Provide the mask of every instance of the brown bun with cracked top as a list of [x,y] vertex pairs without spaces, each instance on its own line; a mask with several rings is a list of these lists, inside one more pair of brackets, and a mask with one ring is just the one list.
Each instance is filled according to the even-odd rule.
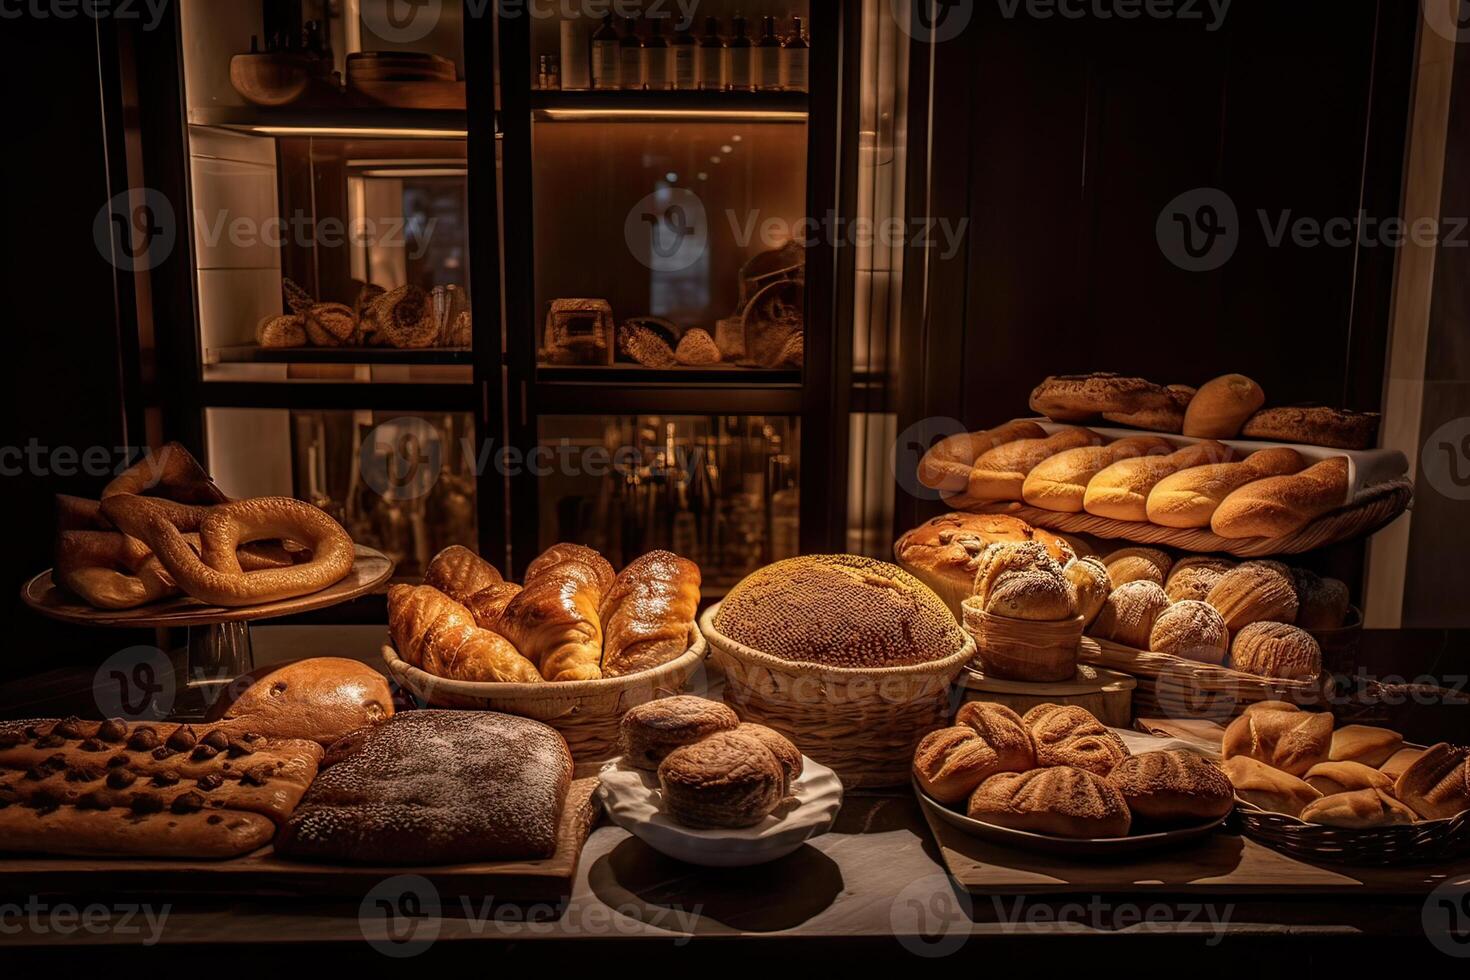
[[1402,735],[1389,729],[1374,726],[1358,725],[1344,725],[1334,731],[1329,757],[1330,761],[1349,761],[1376,768],[1381,766],[1403,747],[1404,740]]
[[1021,501],[1025,479],[1032,469],[1052,456],[1072,448],[1101,445],[1105,438],[1089,429],[1077,427],[1066,427],[1042,439],[1022,439],[1000,446],[985,453],[977,460],[971,474],[964,496],[981,501],[1002,500]]
[[1324,796],[1304,807],[1299,816],[1302,822],[1346,828],[1367,828],[1410,824],[1416,822],[1416,814],[1412,809],[1379,789],[1367,788]]
[[1339,762],[1330,761],[1314,765],[1303,777],[1305,781],[1324,796],[1365,789],[1378,790],[1388,793],[1393,793],[1394,781],[1378,770],[1355,762]]
[[1162,526],[1181,528],[1208,527],[1216,510],[1228,495],[1251,482],[1279,475],[1296,473],[1306,467],[1306,460],[1295,450],[1283,447],[1260,450],[1240,461],[1205,465],[1182,470],[1160,480],[1149,493],[1146,509],[1149,521]]
[[1102,560],[1108,570],[1112,586],[1116,588],[1133,581],[1147,580],[1162,586],[1173,564],[1173,560],[1166,552],[1155,548],[1132,546],[1118,549],[1106,555]]
[[1439,743],[1429,748],[1406,768],[1395,783],[1395,795],[1426,820],[1453,817],[1470,808],[1470,766],[1467,761],[1470,751],[1444,743]]
[[975,790],[968,803],[967,814],[974,819],[1019,830],[1070,838],[1114,838],[1126,836],[1131,826],[1132,817],[1127,804],[1119,790],[1102,777],[1091,772],[1066,766],[1057,766],[1023,773],[1003,773],[990,777]]
[[1076,604],[1077,613],[1083,617],[1084,628],[1092,623],[1104,605],[1112,589],[1111,580],[1107,569],[1100,559],[1092,557],[1082,557],[1069,562],[1063,570],[1064,575],[1073,588]]
[[1227,374],[1214,379],[1201,386],[1186,410],[1183,428],[1183,435],[1202,438],[1224,439],[1237,437],[1248,418],[1265,403],[1265,393],[1258,384],[1246,376],[1238,374]]
[[1318,517],[1346,505],[1349,497],[1349,465],[1347,457],[1335,457],[1317,463],[1297,473],[1266,478],[1246,484],[1225,497],[1211,517],[1210,528],[1215,534],[1225,538],[1282,537],[1295,533]]
[[1294,584],[1288,569],[1279,562],[1255,560],[1242,563],[1220,577],[1204,599],[1222,613],[1233,636],[1248,624],[1263,621],[1290,623],[1294,620],[1298,607]]
[[1233,808],[1233,786],[1220,769],[1196,753],[1182,750],[1170,750],[1141,753],[1124,758],[1106,778],[1122,793],[1135,819],[1148,821],[1156,825],[1181,825],[1201,822],[1222,817]]
[[948,436],[926,451],[917,468],[917,476],[921,484],[932,489],[961,493],[967,488],[971,471],[979,457],[998,446],[1021,439],[1044,439],[1047,433],[1038,423],[1027,421],[1015,421],[991,429]]
[[1172,601],[1177,602],[1189,599],[1206,600],[1210,591],[1222,576],[1237,565],[1235,561],[1205,556],[1191,556],[1178,560],[1171,569],[1164,585],[1166,593]]
[[1314,766],[1327,760],[1332,738],[1333,718],[1329,713],[1270,710],[1259,710],[1243,714],[1232,721],[1225,731],[1222,741],[1222,757],[1227,760],[1240,756],[1245,756],[1300,778]]
[[658,777],[666,810],[674,821],[695,828],[739,828],[757,825],[778,806],[786,794],[787,778],[780,762],[757,737],[736,731],[721,731],[671,751],[658,767]]
[[1083,510],[1096,516],[1134,522],[1147,522],[1147,497],[1154,486],[1168,476],[1193,467],[1233,461],[1234,451],[1219,442],[1207,440],[1178,450],[1166,455],[1148,455],[1122,459],[1099,471],[1088,483],[1084,494]]
[[1253,758],[1245,756],[1236,756],[1225,759],[1220,768],[1231,781],[1236,796],[1264,811],[1282,813],[1295,817],[1309,804],[1320,798],[1321,794],[1302,779]]
[[1150,636],[1148,650],[1170,654],[1201,663],[1219,665],[1223,663],[1229,650],[1229,635],[1223,617],[1209,604],[1196,600],[1182,600],[1164,609],[1155,620]]
[[1105,776],[1130,753],[1121,739],[1084,708],[1074,705],[1059,705],[1047,703],[1032,708],[1022,719],[1030,732],[1036,748],[1036,759],[1039,766],[1071,766]]
[[1022,498],[1028,505],[1052,511],[1076,513],[1082,511],[1086,491],[1090,482],[1101,470],[1121,460],[1151,455],[1162,456],[1170,452],[1172,446],[1161,437],[1143,436],[1120,439],[1102,446],[1083,446],[1063,451],[1042,461],[1027,474],[1022,487]]
[[1076,615],[1076,597],[1060,566],[1039,542],[1001,542],[989,545],[977,560],[974,587],[974,600],[986,613],[1016,619],[1039,621],[1058,621]]
[[1230,649],[1230,667],[1235,670],[1260,676],[1296,680],[1312,680],[1322,674],[1322,657],[1319,644],[1309,633],[1289,624],[1263,621],[1247,624],[1232,638]]
[[1151,581],[1140,580],[1125,584],[1112,591],[1088,631],[1090,635],[1139,649],[1147,648],[1156,619],[1171,604],[1161,586]]
[[1050,556],[1059,562],[1069,561],[1074,555],[1071,546],[1059,536],[1007,515],[974,514],[963,512],[952,512],[934,518],[902,535],[895,544],[895,555],[902,566],[939,595],[957,616],[962,601],[974,594],[976,566],[980,556],[990,544],[1005,542],[1017,543],[1035,541],[1043,545]]
[[672,697],[660,698],[634,706],[625,713],[619,723],[620,738],[625,759],[639,769],[655,770],[668,754],[678,748],[720,731],[735,730],[740,724],[740,719],[727,704],[691,695],[678,695]]
[[968,713],[964,710],[977,701],[963,705],[955,726],[932,732],[922,740],[915,753],[914,772],[922,788],[935,799],[945,803],[956,803],[966,798],[986,779],[998,773],[1027,771],[1035,766],[1034,748],[1029,734],[1013,711],[1009,715],[988,709],[1005,707],[996,705]]

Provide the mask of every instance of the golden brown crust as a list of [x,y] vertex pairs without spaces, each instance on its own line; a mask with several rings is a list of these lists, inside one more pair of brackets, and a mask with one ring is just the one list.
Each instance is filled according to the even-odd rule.
[[1236,565],[1234,561],[1204,556],[1191,556],[1179,560],[1172,568],[1165,583],[1165,591],[1171,601],[1176,602],[1188,599],[1206,600],[1210,591],[1222,576]]
[[1241,431],[1242,436],[1247,438],[1299,443],[1351,450],[1369,450],[1375,445],[1380,417],[1377,413],[1363,413],[1324,407],[1282,407],[1259,410],[1247,419]]
[[1038,766],[1071,766],[1105,776],[1130,753],[1121,739],[1084,708],[1074,705],[1041,704],[1028,711],[1023,720],[1034,741]]
[[593,550],[574,545],[556,545],[530,564],[522,590],[512,598],[498,620],[496,629],[550,681],[592,680],[602,677],[600,665],[604,638],[598,607],[616,578],[609,564]]
[[519,584],[504,581],[487,587],[473,594],[463,603],[473,617],[476,625],[489,630],[495,630],[504,611],[522,588]]
[[1164,387],[1140,378],[1122,376],[1110,373],[1049,376],[1034,389],[1029,400],[1030,408],[1058,422],[1084,421],[1105,413],[1137,413],[1149,410],[1170,409],[1176,405],[1174,394]]
[[394,714],[391,690],[384,675],[364,664],[344,658],[327,657],[302,660],[267,672],[248,688],[223,712],[224,726],[273,738],[309,739],[325,746],[357,729],[381,722]]
[[1200,443],[1184,447],[1167,455],[1148,455],[1120,460],[1098,472],[1088,483],[1083,500],[1083,507],[1088,513],[1117,520],[1144,522],[1148,521],[1147,504],[1149,493],[1164,478],[1191,467],[1228,462],[1234,458],[1233,450],[1221,443],[1208,440]]
[[1334,457],[1315,464],[1300,472],[1284,476],[1269,477],[1246,484],[1225,497],[1211,517],[1210,526],[1214,533],[1225,538],[1281,537],[1294,533],[1319,516],[1342,507],[1349,501],[1349,468],[1347,457]]
[[1105,441],[1103,437],[1089,429],[1077,427],[1063,428],[1044,438],[1016,440],[986,452],[977,460],[971,472],[965,495],[976,500],[1021,500],[1025,478],[1032,469],[1053,455],[1078,447],[1100,445]]
[[1257,759],[1242,755],[1228,757],[1221,763],[1221,769],[1230,780],[1238,797],[1262,810],[1299,816],[1303,808],[1320,797],[1320,793],[1299,777],[1280,770]]
[[756,825],[773,811],[784,797],[786,780],[781,764],[759,739],[749,734],[731,731],[717,733],[673,751],[659,764],[658,773],[665,809],[676,822],[697,828],[744,827]]
[[656,770],[664,758],[675,749],[720,731],[732,731],[741,724],[734,710],[724,703],[690,695],[678,695],[672,697],[660,698],[635,706],[623,715],[619,727],[624,756],[631,765],[641,769]]
[[804,768],[803,756],[794,743],[785,736],[771,728],[760,724],[743,722],[734,730],[738,733],[754,737],[768,749],[781,765],[785,779],[783,794],[789,794],[791,785],[799,778]]
[[1222,739],[1222,757],[1227,760],[1240,756],[1246,756],[1293,776],[1301,777],[1315,765],[1327,760],[1332,738],[1333,718],[1329,713],[1296,711],[1258,710],[1236,717],[1227,728]]
[[943,803],[957,803],[965,799],[986,779],[999,772],[1023,772],[1036,766],[1034,743],[1020,716],[1005,705],[982,702],[966,702],[957,714],[954,727],[940,729],[927,735],[916,750],[913,764],[915,776],[926,793]]
[[1116,588],[1133,581],[1146,580],[1163,585],[1173,565],[1173,559],[1161,549],[1146,547],[1124,547],[1107,554],[1102,560],[1108,571],[1112,586]]
[[689,648],[700,596],[701,575],[697,565],[668,551],[656,550],[640,556],[625,567],[603,599],[598,612],[604,634],[600,669],[605,677],[621,676],[657,667],[682,655]]
[[1425,749],[1406,747],[1398,750],[1380,767],[1380,771],[1391,780],[1396,782],[1407,769],[1425,753]]
[[1092,635],[1138,649],[1147,649],[1156,619],[1170,604],[1168,597],[1161,586],[1147,579],[1125,583],[1111,592],[1088,631]]
[[1147,408],[1131,412],[1102,412],[1102,418],[1116,424],[1159,432],[1178,433],[1182,432],[1187,408],[1196,393],[1196,389],[1188,385],[1172,384],[1165,387],[1171,399],[1167,406]]
[[458,545],[452,545],[439,552],[430,562],[425,571],[425,584],[435,587],[457,601],[463,603],[476,593],[504,581],[497,569],[468,548]]
[[1160,480],[1149,493],[1146,508],[1148,519],[1157,525],[1180,528],[1208,527],[1217,509],[1229,494],[1253,481],[1284,474],[1293,474],[1306,467],[1306,460],[1294,450],[1287,448],[1273,448],[1257,451],[1241,461],[1197,466],[1179,471]]
[[1324,796],[1304,806],[1299,818],[1308,823],[1348,828],[1366,828],[1410,824],[1417,820],[1413,810],[1379,789],[1367,788]]
[[1195,753],[1181,750],[1145,752],[1122,759],[1107,777],[1108,781],[1121,792],[1136,820],[1147,820],[1156,825],[1178,825],[1201,822],[1223,816],[1233,808],[1233,788],[1228,778],[1214,765]]
[[1160,437],[1142,436],[1117,440],[1102,446],[1082,446],[1060,452],[1040,462],[1028,472],[1022,486],[1022,498],[1028,505],[1052,511],[1076,513],[1082,511],[1087,488],[1090,482],[1099,472],[1118,461],[1151,455],[1162,456],[1172,451],[1170,443]]
[[1330,761],[1314,765],[1303,777],[1305,781],[1324,796],[1365,789],[1378,790],[1389,793],[1393,793],[1394,781],[1378,770],[1357,762],[1343,761]]
[[917,473],[920,483],[933,489],[955,492],[964,491],[969,483],[970,473],[977,459],[992,448],[1020,439],[1040,439],[1046,437],[1046,432],[1040,425],[1029,421],[1014,421],[998,427],[971,433],[962,433],[946,437],[930,448],[920,460]]
[[1237,437],[1247,419],[1265,403],[1265,394],[1259,385],[1248,377],[1238,374],[1226,374],[1205,383],[1196,394],[1185,413],[1183,433],[1191,437],[1225,439]]
[[1229,635],[1223,617],[1210,604],[1197,600],[1183,600],[1167,607],[1157,617],[1151,630],[1148,649],[1155,652],[1170,654],[1201,663],[1220,665],[1225,661],[1229,648]]
[[1402,735],[1389,729],[1374,726],[1358,725],[1345,725],[1334,731],[1328,760],[1335,762],[1353,762],[1375,768],[1383,765],[1402,748],[1404,740]]
[[1069,562],[1062,571],[1073,589],[1078,614],[1083,617],[1084,629],[1093,622],[1105,603],[1112,588],[1111,579],[1107,569],[1101,560],[1093,557],[1082,557]]
[[1221,612],[1233,637],[1249,623],[1265,621],[1290,623],[1294,620],[1298,607],[1294,583],[1288,569],[1277,561],[1246,561],[1220,576],[1204,600]]
[[1454,816],[1470,808],[1470,768],[1467,764],[1470,751],[1444,743],[1438,743],[1428,749],[1405,769],[1395,783],[1395,795],[1424,819],[1440,819]]
[[1071,546],[1058,536],[1010,516],[952,512],[934,518],[902,535],[895,544],[895,555],[905,568],[936,592],[956,613],[961,602],[972,594],[978,558],[990,543],[1038,541],[1046,547],[1048,554],[1059,562],[1069,561],[1073,554]]
[[387,598],[389,633],[396,651],[407,662],[432,674],[457,680],[520,683],[539,683],[543,678],[536,666],[503,635],[477,626],[469,610],[431,586],[394,585],[390,587]]
[[1105,779],[1091,772],[1066,766],[1056,766],[1022,773],[1001,773],[987,779],[970,797],[967,812],[972,818],[1015,829],[1072,838],[1113,838],[1126,836],[1131,826],[1131,814],[1121,793]]
[[1310,633],[1285,623],[1263,621],[1251,623],[1241,628],[1231,641],[1230,662],[1232,669],[1261,676],[1300,680],[1312,680],[1322,674],[1322,658],[1320,646]]

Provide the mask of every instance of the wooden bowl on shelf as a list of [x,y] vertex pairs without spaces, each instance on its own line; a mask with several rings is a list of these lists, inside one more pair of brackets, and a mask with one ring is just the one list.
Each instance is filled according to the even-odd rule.
[[245,53],[232,56],[229,66],[230,82],[238,94],[255,105],[273,107],[291,104],[301,99],[311,87],[315,76],[315,67],[312,62],[299,56],[279,53]]
[[1059,621],[1036,621],[1015,619],[988,613],[971,599],[962,604],[963,628],[975,641],[977,653],[976,663],[987,676],[1015,681],[1034,682],[1058,682],[1072,679],[1076,674],[1079,646],[1085,624],[1081,614]]

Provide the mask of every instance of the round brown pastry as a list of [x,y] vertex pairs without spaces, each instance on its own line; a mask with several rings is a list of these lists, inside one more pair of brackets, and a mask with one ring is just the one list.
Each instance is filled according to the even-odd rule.
[[689,329],[679,340],[673,355],[678,363],[687,366],[705,366],[721,363],[721,353],[712,336],[704,329],[696,327]]
[[1376,413],[1363,413],[1325,407],[1285,407],[1259,410],[1246,420],[1240,434],[1246,438],[1308,444],[1348,450],[1369,450],[1375,445],[1380,416]]
[[1324,578],[1309,570],[1300,568],[1290,568],[1298,601],[1295,625],[1307,630],[1330,630],[1340,628],[1346,620],[1349,606],[1349,593],[1347,585],[1336,578]]
[[1206,596],[1206,601],[1221,613],[1232,636],[1251,623],[1266,621],[1289,623],[1294,620],[1298,606],[1294,583],[1287,567],[1278,562],[1257,560],[1244,562],[1222,575]]
[[1168,389],[1140,378],[1131,378],[1109,373],[1094,373],[1083,375],[1048,376],[1031,394],[1029,402],[1031,408],[1056,422],[1078,422],[1094,418],[1103,413],[1136,413],[1152,409],[1169,409],[1176,403]]
[[769,750],[781,765],[785,778],[784,793],[789,793],[791,784],[799,778],[804,768],[803,756],[797,747],[786,737],[773,729],[759,724],[742,722],[734,731],[756,738]]
[[1111,592],[1088,631],[1091,635],[1139,649],[1147,649],[1156,619],[1170,604],[1168,597],[1161,586],[1149,580],[1139,580],[1122,585]]
[[1236,796],[1261,810],[1298,816],[1307,805],[1320,798],[1320,793],[1300,778],[1251,757],[1241,755],[1225,758],[1220,767],[1233,786]]
[[1022,719],[1031,734],[1036,750],[1037,766],[1072,766],[1105,776],[1130,753],[1121,739],[1084,708],[1074,705],[1059,705],[1047,703],[1033,707]]
[[1222,665],[1229,651],[1229,637],[1223,617],[1210,604],[1197,600],[1184,600],[1170,605],[1159,614],[1151,631],[1148,650],[1170,654],[1202,663]]
[[1300,813],[1300,819],[1307,823],[1348,828],[1365,828],[1412,824],[1418,819],[1415,811],[1380,789],[1368,788],[1327,795],[1306,805]]
[[786,777],[780,762],[759,739],[744,733],[721,731],[672,751],[657,768],[665,809],[676,822],[695,828],[748,827],[759,823],[777,807],[785,795]]
[[727,704],[691,695],[680,695],[652,700],[633,707],[623,715],[619,727],[624,756],[630,764],[640,769],[655,770],[667,755],[676,749],[718,732],[735,730],[740,724],[738,716]]
[[1329,761],[1313,766],[1303,777],[1305,781],[1324,796],[1366,789],[1375,789],[1392,794],[1395,780],[1378,770],[1357,762],[1339,761]]
[[1322,658],[1320,646],[1310,634],[1300,628],[1283,623],[1262,621],[1248,624],[1233,636],[1230,649],[1230,665],[1232,669],[1261,676],[1287,679],[1310,680],[1322,674]]
[[269,316],[261,321],[257,329],[257,341],[262,348],[292,348],[306,345],[308,340],[303,317],[295,314]]
[[1172,384],[1165,387],[1171,402],[1163,407],[1147,408],[1134,412],[1102,412],[1104,419],[1122,425],[1159,432],[1180,433],[1183,429],[1187,408],[1196,393],[1196,389],[1188,385]]
[[1069,544],[1058,536],[1010,516],[951,512],[934,518],[902,535],[895,544],[895,556],[905,568],[936,592],[957,613],[961,602],[973,594],[977,561],[988,545],[998,542],[1037,541],[1044,545],[1049,555],[1060,562],[1069,561],[1073,553]]
[[1066,766],[1059,766],[1022,773],[1003,773],[990,777],[975,790],[969,801],[967,812],[970,817],[997,825],[1036,833],[1073,838],[1113,838],[1127,836],[1131,825],[1131,814],[1122,793],[1105,779],[1091,772]]
[[1020,729],[1025,742],[993,744],[991,740],[968,724],[935,730],[924,737],[915,752],[913,767],[915,776],[926,793],[940,802],[951,804],[965,799],[986,779],[999,772],[1019,772],[1034,768],[1034,754],[1031,749],[1029,735]]
[[1265,403],[1265,394],[1259,385],[1248,377],[1238,374],[1228,374],[1211,380],[1202,386],[1191,401],[1185,414],[1183,434],[1192,437],[1219,439],[1236,438],[1247,419]]
[[1111,592],[1112,586],[1108,570],[1101,560],[1094,557],[1082,557],[1069,562],[1064,569],[1064,574],[1073,589],[1077,612],[1083,617],[1084,627],[1095,619]]
[[251,733],[272,738],[308,739],[327,746],[355,730],[380,723],[394,715],[392,693],[384,674],[360,662],[335,656],[302,660],[264,672],[227,707],[217,701],[216,710],[223,708],[223,722],[216,729],[232,733]]
[[1107,780],[1122,793],[1135,819],[1147,821],[1156,825],[1181,825],[1201,822],[1222,817],[1233,808],[1234,795],[1231,783],[1220,769],[1194,752],[1178,750],[1141,753],[1125,758],[1108,775]]
[[426,348],[434,346],[438,338],[438,330],[433,313],[433,305],[431,295],[419,286],[409,284],[386,292],[371,301],[369,309],[379,337],[387,344],[400,349]]
[[730,590],[714,619],[714,627],[727,638],[783,660],[834,667],[867,669],[924,663],[956,654],[967,642],[953,615],[937,595],[908,573],[888,563],[856,555],[813,555],[781,560],[752,573]]
[[1173,559],[1165,552],[1159,549],[1144,547],[1125,547],[1112,552],[1105,556],[1103,561],[1109,572],[1112,587],[1116,588],[1130,582],[1144,580],[1163,586],[1173,564]]
[[1165,591],[1171,601],[1178,602],[1186,599],[1205,600],[1213,587],[1224,574],[1236,566],[1234,561],[1204,556],[1190,556],[1179,560],[1173,566],[1165,583]]

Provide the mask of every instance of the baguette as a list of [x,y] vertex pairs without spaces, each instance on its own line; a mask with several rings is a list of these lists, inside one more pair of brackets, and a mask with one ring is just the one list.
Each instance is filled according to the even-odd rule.
[[1163,478],[1150,491],[1146,506],[1147,520],[1163,526],[1181,528],[1208,527],[1215,511],[1231,492],[1253,481],[1299,471],[1307,464],[1298,452],[1287,448],[1273,448],[1259,451],[1238,462],[1192,467]]
[[1249,483],[1229,494],[1211,516],[1210,527],[1215,534],[1225,538],[1280,537],[1294,533],[1318,517],[1345,505],[1349,495],[1349,470],[1347,457],[1334,457],[1320,462],[1296,474],[1271,477]]
[[1020,439],[989,450],[977,459],[969,477],[966,495],[976,500],[1021,500],[1025,477],[1041,462],[1063,451],[1084,446],[1098,446],[1104,442],[1103,437],[1089,429],[1080,426],[1061,429],[1045,438]]
[[1083,446],[1063,451],[1042,461],[1027,474],[1022,486],[1022,499],[1029,505],[1052,511],[1077,513],[1082,510],[1087,486],[1098,472],[1119,461],[1169,453],[1172,447],[1166,440],[1152,435],[1120,439],[1103,446]]
[[1044,439],[1047,433],[1039,424],[1029,421],[1014,421],[1001,426],[976,432],[952,435],[941,440],[928,450],[918,463],[917,476],[921,484],[932,489],[953,492],[965,491],[971,472],[977,459],[988,451],[1001,445],[1021,439]]
[[1098,517],[1134,522],[1148,521],[1147,504],[1149,493],[1157,483],[1173,474],[1190,468],[1234,461],[1233,450],[1219,442],[1208,440],[1178,450],[1168,455],[1147,455],[1119,460],[1096,473],[1088,483],[1083,497],[1083,510]]

